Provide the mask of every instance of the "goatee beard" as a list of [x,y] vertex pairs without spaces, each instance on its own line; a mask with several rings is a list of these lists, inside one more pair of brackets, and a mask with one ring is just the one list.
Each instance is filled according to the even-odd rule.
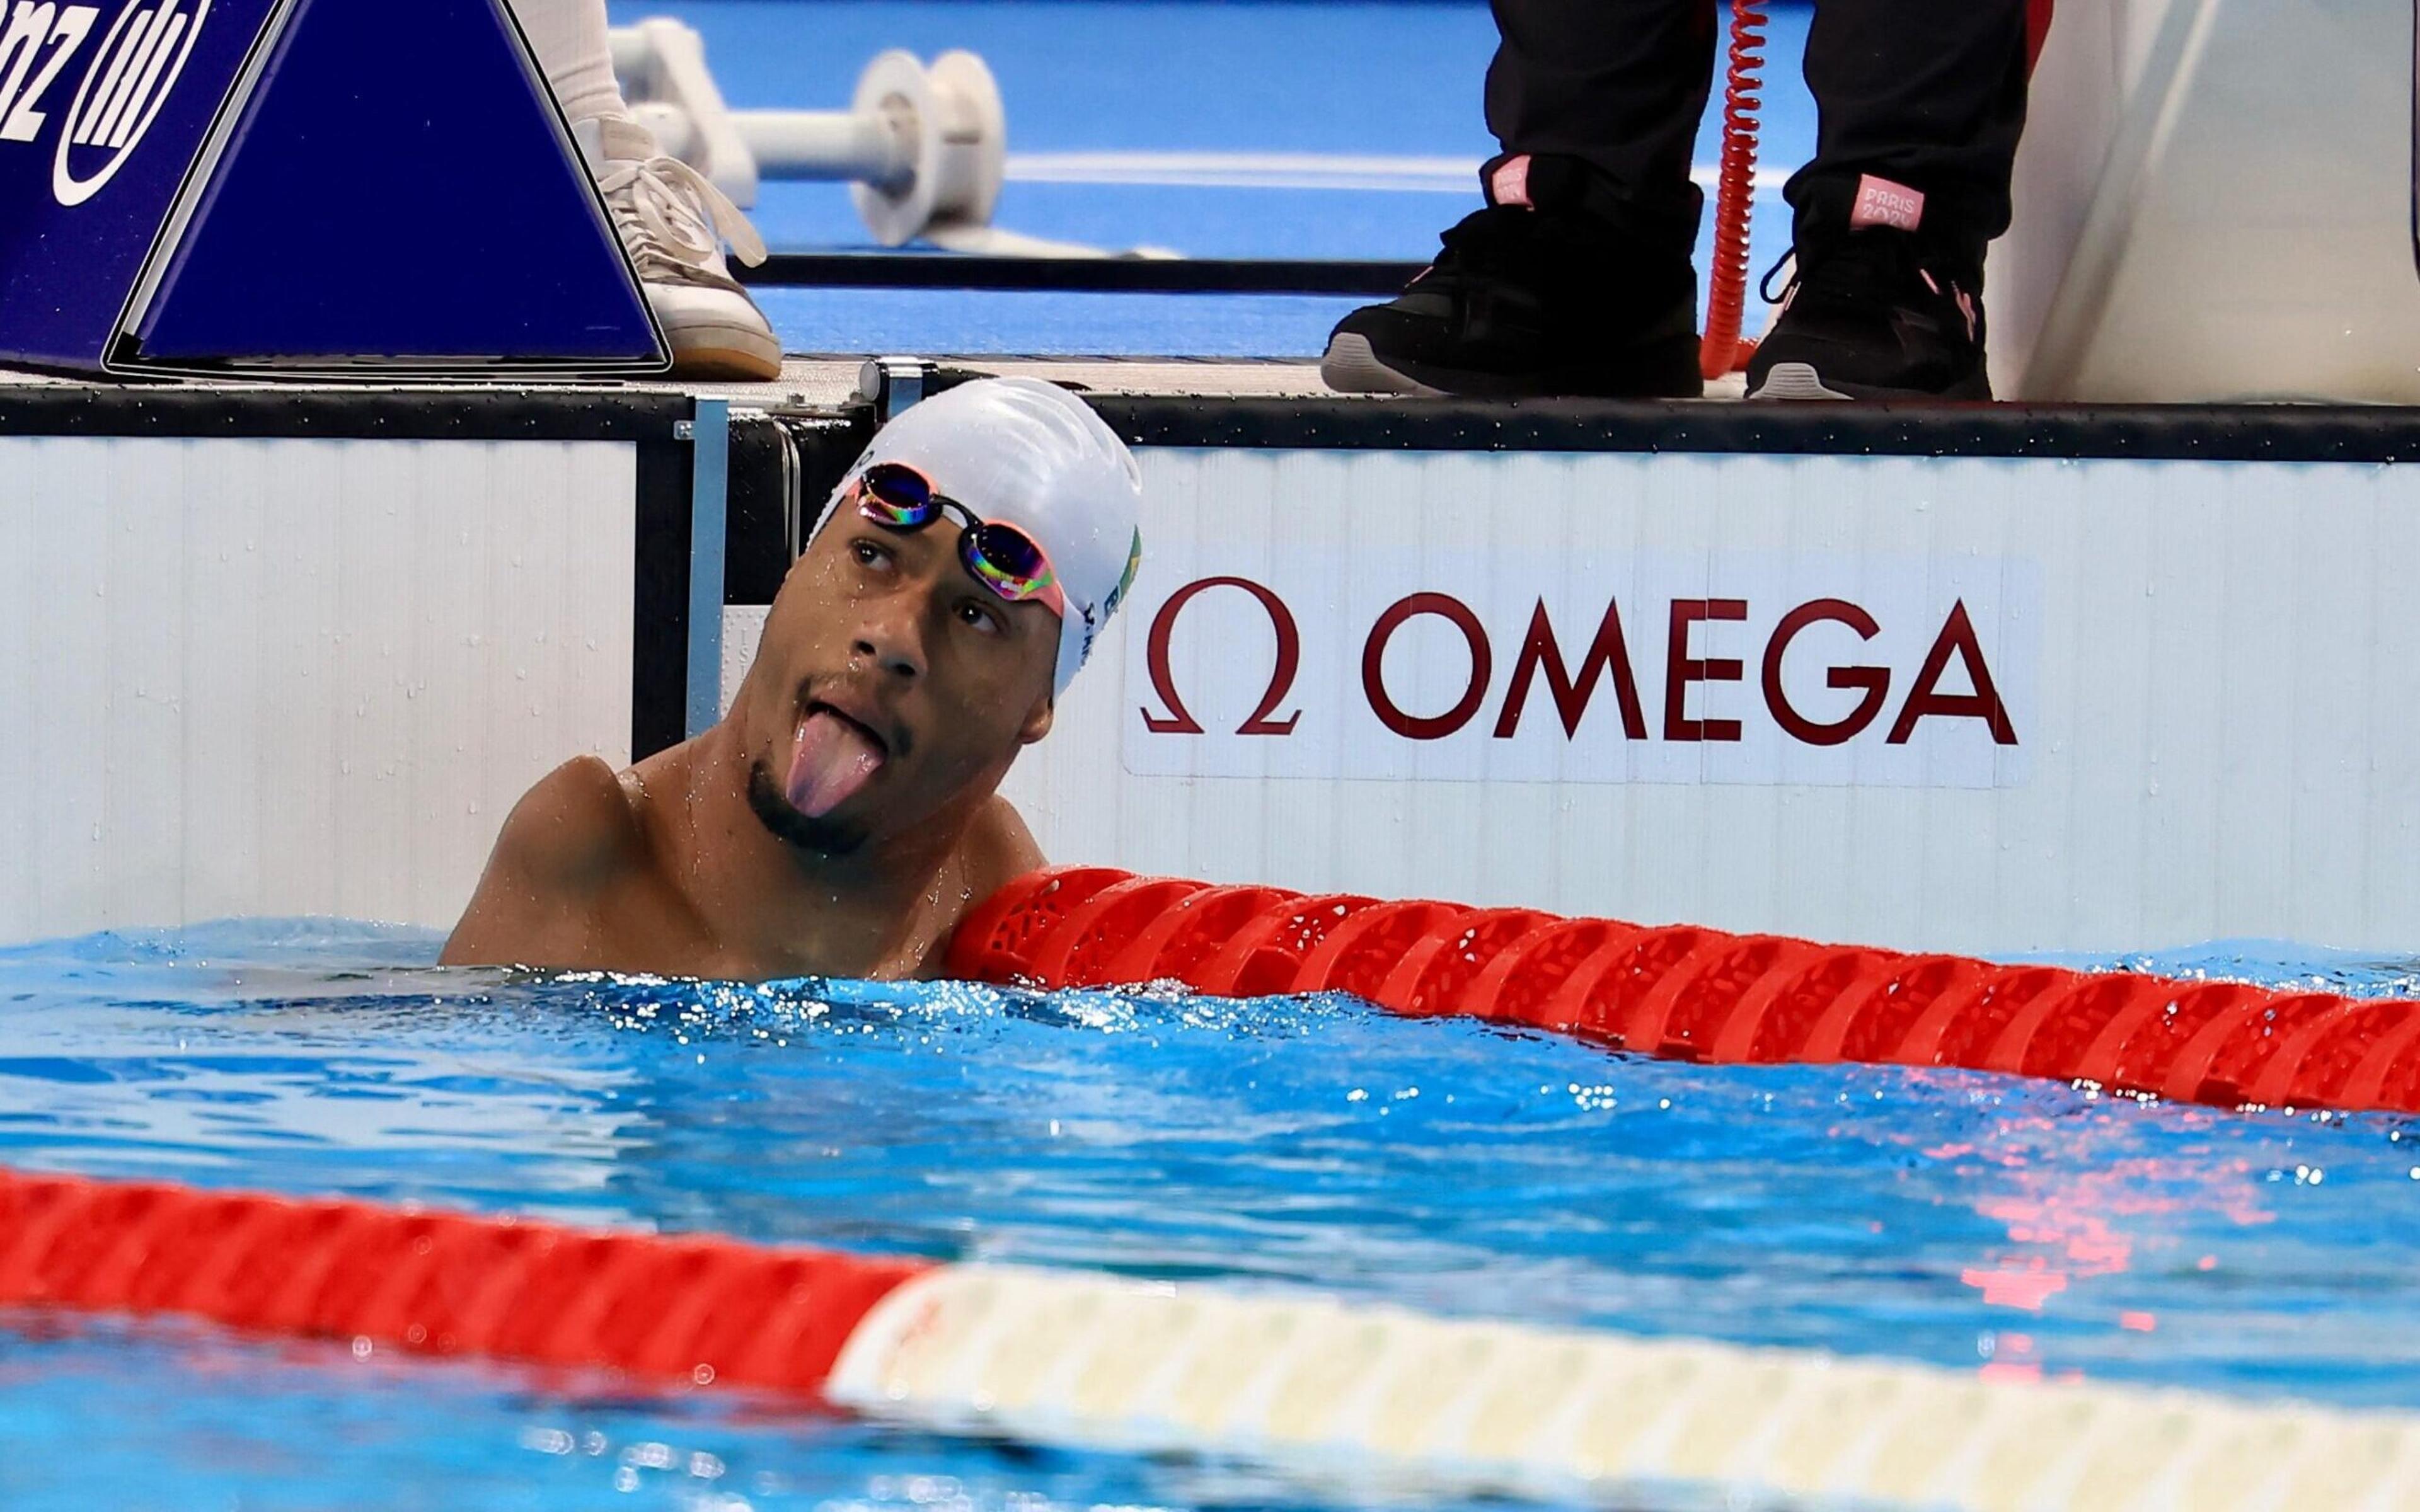
[[784,843],[828,857],[846,857],[863,845],[868,836],[861,826],[806,815],[791,804],[766,762],[760,759],[751,765],[746,795],[750,809],[768,831]]

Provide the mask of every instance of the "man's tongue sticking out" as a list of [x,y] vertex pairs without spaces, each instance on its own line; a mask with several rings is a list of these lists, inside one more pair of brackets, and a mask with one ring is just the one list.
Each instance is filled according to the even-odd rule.
[[817,708],[801,718],[796,729],[792,757],[784,793],[789,804],[810,818],[822,818],[864,787],[886,762],[885,753],[855,724],[827,710]]

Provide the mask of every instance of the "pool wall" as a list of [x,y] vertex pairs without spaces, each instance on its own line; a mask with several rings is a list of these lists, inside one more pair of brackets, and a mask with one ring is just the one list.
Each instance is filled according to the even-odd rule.
[[[1052,857],[1205,877],[1994,954],[2267,935],[2360,949],[2407,949],[2420,919],[2419,623],[2396,609],[2397,564],[2419,556],[2420,429],[2402,409],[2124,407],[1932,409],[1362,401],[1248,390],[1302,374],[1097,363],[1028,368],[1080,380],[1143,458],[1145,567],[1050,739],[1021,761],[1009,784]],[[712,715],[690,670],[737,684],[800,528],[879,418],[847,363],[811,363],[731,411],[725,472],[690,440],[721,409],[686,392],[560,388],[436,390],[0,388],[0,569],[10,574],[0,708],[0,830],[20,860],[0,882],[0,939],[242,915],[329,913],[442,926],[455,916],[510,801],[551,764],[585,750],[620,762],[661,748]]]
[[[1047,741],[1021,760],[1008,785],[1053,858],[1234,882],[1462,902],[1996,955],[2258,936],[2408,950],[2420,913],[2420,760],[2411,742],[2420,625],[2395,611],[2397,563],[2420,548],[2420,473],[2393,465],[2419,435],[2407,411],[2237,407],[1748,408],[1103,395],[1096,403],[1142,456],[1147,554],[1130,601]],[[734,609],[726,665],[736,671],[757,621]]]
[[1420,896],[1948,950],[2109,949],[2242,935],[2407,949],[2420,921],[2420,762],[2412,729],[2420,621],[2397,611],[2398,563],[2420,559],[2420,469],[2064,456],[1439,452],[1154,447],[1144,452],[1148,553],[1128,610],[1053,736],[1020,762],[1011,784],[1055,854],[1147,871],[1330,891]]
[[442,926],[458,915],[506,810],[536,776],[580,751],[625,763],[632,750],[639,448],[595,414],[552,427],[493,409],[446,418],[392,396],[380,411],[284,399],[244,411],[239,423],[155,398],[138,435],[92,434],[93,419],[56,412],[52,433],[0,436],[0,940],[228,917],[318,913]]

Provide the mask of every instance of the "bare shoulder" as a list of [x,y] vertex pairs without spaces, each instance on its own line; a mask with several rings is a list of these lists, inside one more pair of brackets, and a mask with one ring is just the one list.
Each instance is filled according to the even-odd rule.
[[1042,851],[1020,814],[1007,799],[995,795],[970,827],[964,846],[965,878],[970,899],[978,903],[1009,882],[1047,864]]
[[603,880],[626,863],[644,840],[629,790],[609,763],[588,754],[569,760],[535,784],[509,813],[497,841],[495,861],[508,861],[523,875],[575,887]]
[[970,825],[961,842],[959,864],[965,902],[939,938],[932,943],[916,974],[931,978],[944,973],[955,929],[974,911],[1008,883],[1046,865],[1045,857],[1021,816],[1006,799],[994,795]]
[[535,960],[555,930],[576,921],[603,889],[644,857],[646,841],[628,787],[612,766],[595,756],[582,756],[562,764],[534,785],[506,817],[475,893],[440,959],[445,964],[482,964]]

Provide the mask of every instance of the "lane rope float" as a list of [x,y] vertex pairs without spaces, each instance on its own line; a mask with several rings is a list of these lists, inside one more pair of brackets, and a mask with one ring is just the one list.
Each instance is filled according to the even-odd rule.
[[393,1208],[351,1200],[294,1201],[267,1196],[0,1172],[0,1304],[189,1315],[243,1330],[353,1339],[430,1354],[494,1357],[542,1365],[618,1369],[634,1375],[807,1392],[818,1391],[849,1332],[881,1296],[925,1267],[920,1263],[747,1245],[724,1239],[587,1231],[540,1223]]
[[0,1306],[188,1315],[258,1333],[322,1337],[419,1353],[607,1367],[694,1389],[749,1386],[791,1392],[892,1422],[1104,1451],[1231,1454],[1305,1473],[1426,1493],[1513,1493],[1611,1501],[1678,1489],[1747,1504],[1816,1503],[1985,1509],[2390,1509],[2420,1504],[2420,1417],[2108,1385],[1997,1379],[1904,1363],[1420,1315],[1395,1307],[1012,1267],[889,1260],[700,1237],[591,1232],[538,1222],[0,1171]]
[[1113,869],[1071,867],[1032,873],[993,895],[960,926],[949,960],[952,976],[1047,988],[1174,982],[1230,997],[1340,990],[1407,1015],[1454,1014],[1576,1036],[1621,1050],[1712,1064],[1853,1062],[1962,1068],[2096,1085],[2110,1090],[2218,1105],[2420,1113],[2420,1002],[2039,965],[2003,965],[1947,954],[1915,954],[1680,925],[1658,927],[1423,901],[1392,902],[1142,877]]

